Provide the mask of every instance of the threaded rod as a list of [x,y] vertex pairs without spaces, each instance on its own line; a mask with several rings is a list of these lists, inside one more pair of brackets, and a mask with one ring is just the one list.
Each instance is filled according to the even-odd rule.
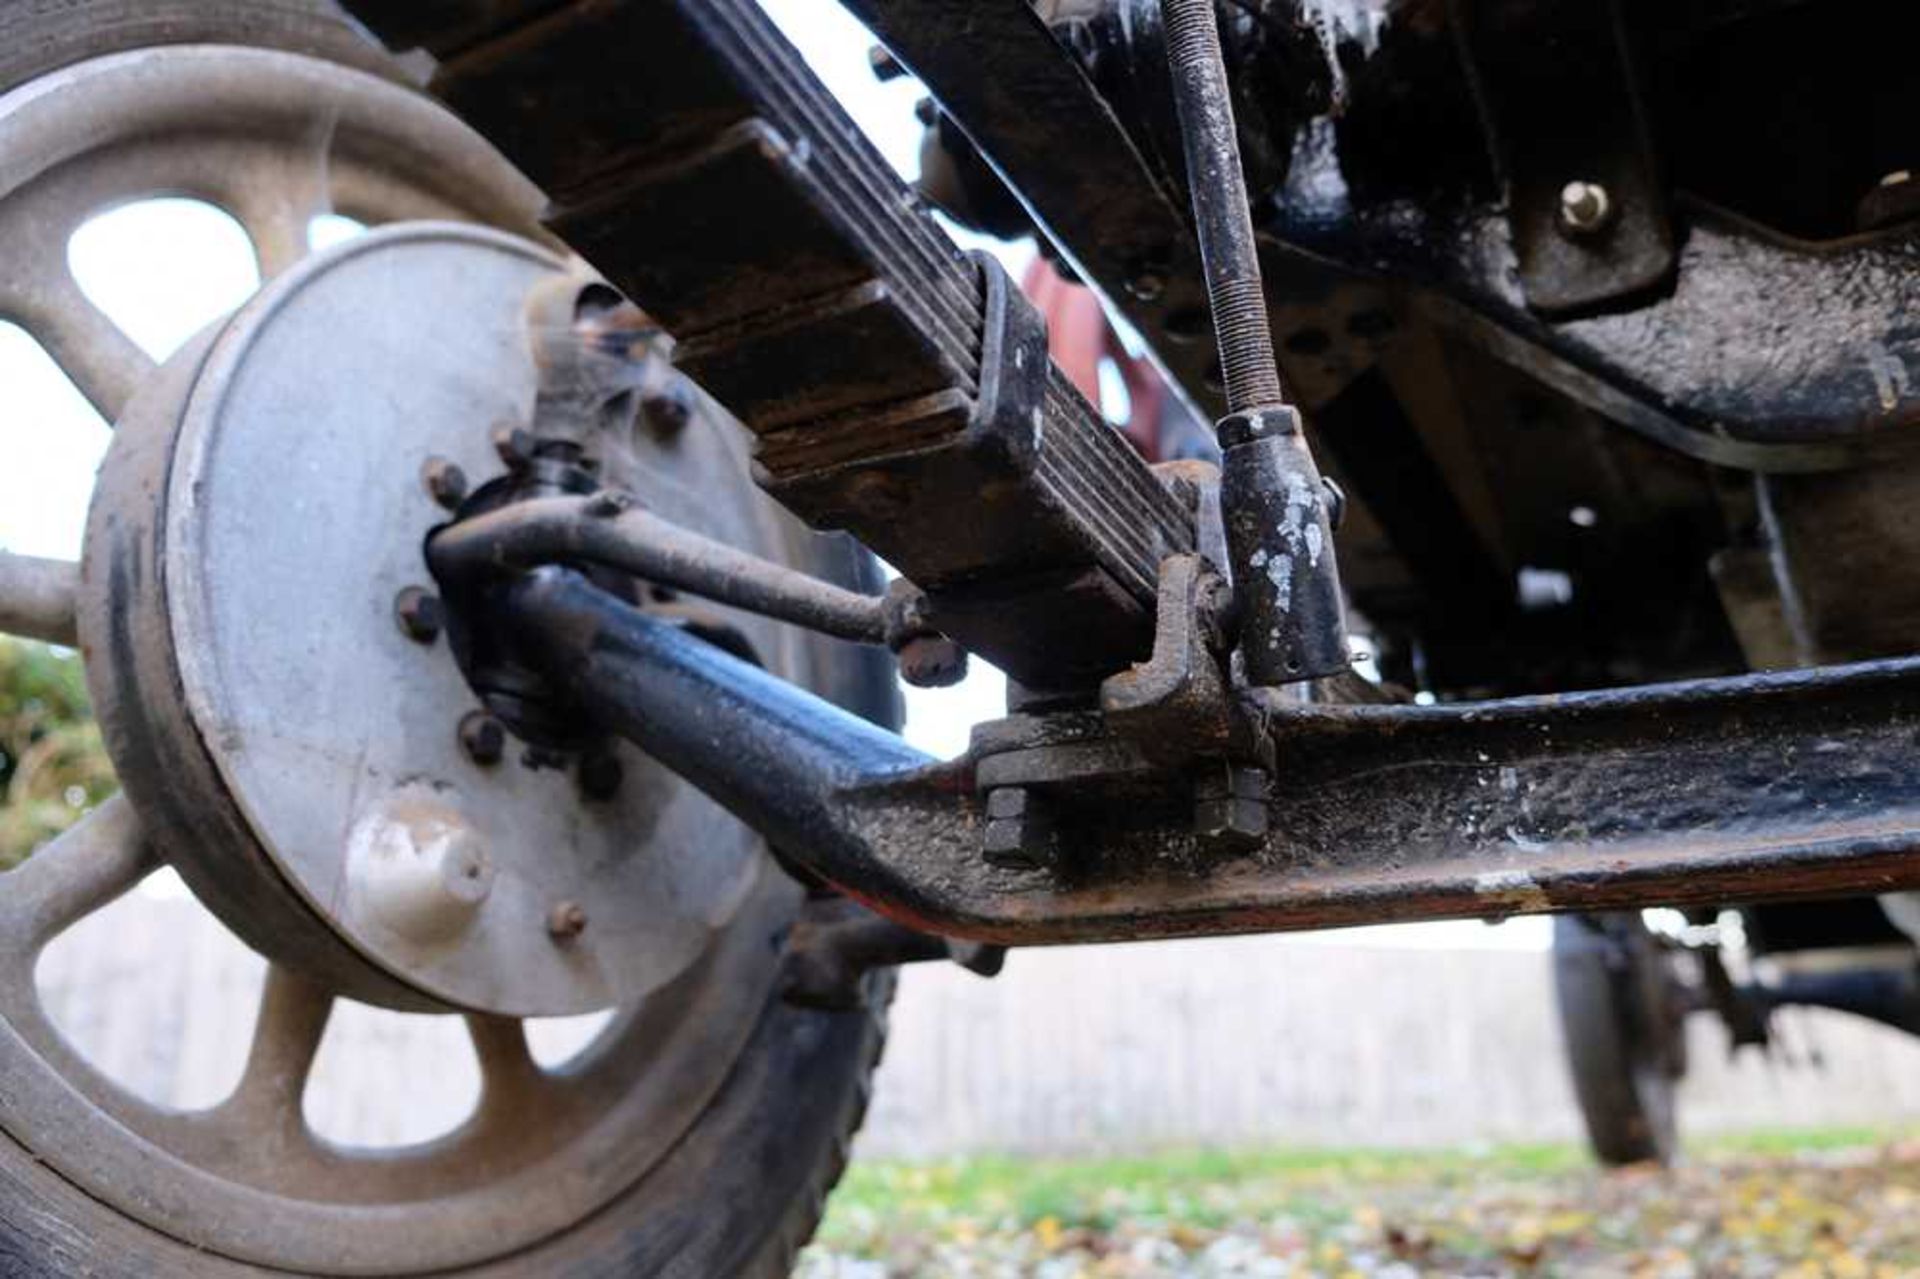
[[1160,6],[1200,246],[1229,410],[1235,412],[1278,407],[1285,402],[1272,342],[1218,23],[1213,0],[1161,0]]

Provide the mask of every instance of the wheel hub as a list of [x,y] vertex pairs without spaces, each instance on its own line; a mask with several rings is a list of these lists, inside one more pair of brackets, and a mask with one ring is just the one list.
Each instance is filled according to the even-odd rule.
[[[502,233],[448,224],[414,224],[371,234],[282,275],[224,325],[188,347],[128,410],[102,476],[90,524],[81,625],[98,709],[123,780],[170,860],[238,933],[277,959],[360,997],[400,1007],[446,1006],[511,1015],[558,1015],[629,1003],[690,967],[771,870],[754,837],[701,795],[629,748],[609,746],[588,771],[516,739],[497,752],[473,750],[471,718],[480,708],[438,624],[421,548],[445,514],[424,476],[446,462],[479,479],[503,470],[490,439],[497,424],[527,422],[539,380],[527,333],[528,297],[564,267],[544,249]],[[630,425],[633,481],[647,501],[738,545],[766,544],[749,492],[742,495],[738,460],[717,432],[682,432],[663,442]]]

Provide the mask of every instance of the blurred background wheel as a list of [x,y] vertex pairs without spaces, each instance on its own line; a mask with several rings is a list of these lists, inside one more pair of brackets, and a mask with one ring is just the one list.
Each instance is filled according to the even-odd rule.
[[1666,950],[1635,913],[1560,917],[1554,920],[1553,967],[1558,1012],[1574,1089],[1593,1152],[1602,1163],[1615,1166],[1648,1161],[1669,1163],[1677,1152],[1676,1088],[1685,1071],[1684,994],[1672,972]]

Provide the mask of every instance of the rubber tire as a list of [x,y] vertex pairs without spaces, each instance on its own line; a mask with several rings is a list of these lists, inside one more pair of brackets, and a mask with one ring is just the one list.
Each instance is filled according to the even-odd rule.
[[416,82],[398,62],[348,23],[334,6],[317,0],[238,0],[225,4],[196,0],[8,0],[0,6],[0,92],[83,59],[134,49],[184,43],[236,44],[308,54],[408,83]]
[[[744,1051],[707,1109],[662,1162],[600,1212],[540,1246],[462,1274],[715,1277],[784,1275],[816,1225],[866,1110],[871,1074],[882,1052],[892,973],[870,976],[867,1008],[846,1014],[794,1009],[772,998]],[[160,44],[197,43],[247,44],[322,57],[412,84],[408,74],[323,4],[297,0],[0,0],[0,92],[85,58]],[[55,1275],[193,1277],[257,1276],[271,1271],[221,1260],[160,1233],[86,1195],[0,1131],[0,1276]],[[821,640],[814,691],[880,724],[898,726],[901,706],[891,662],[883,652]],[[881,580],[871,557],[849,540],[794,530],[792,563],[819,575],[872,590]]]
[[1675,1089],[1684,1068],[1684,1039],[1668,1004],[1672,986],[1659,945],[1637,915],[1559,916],[1554,919],[1553,969],[1558,1011],[1573,1086],[1594,1155],[1603,1165],[1618,1166],[1642,1162],[1671,1163],[1678,1149]]

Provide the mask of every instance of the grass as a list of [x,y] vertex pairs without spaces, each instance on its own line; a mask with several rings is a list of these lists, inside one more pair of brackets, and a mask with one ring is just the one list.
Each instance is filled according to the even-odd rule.
[[[856,1161],[832,1200],[819,1237],[828,1247],[863,1240],[883,1221],[889,1231],[938,1230],[968,1220],[1026,1229],[1041,1223],[1108,1231],[1121,1221],[1159,1220],[1199,1229],[1221,1228],[1253,1211],[1280,1211],[1305,1222],[1349,1212],[1342,1195],[1358,1183],[1380,1190],[1414,1186],[1441,1192],[1482,1182],[1527,1183],[1563,1177],[1590,1167],[1585,1148],[1569,1144],[1529,1144],[1421,1151],[1370,1149],[1178,1150],[1147,1156],[1066,1159],[988,1156],[930,1161]],[[1703,1161],[1813,1153],[1878,1145],[1912,1133],[1834,1127],[1815,1130],[1784,1129],[1704,1137],[1688,1142],[1689,1158]]]

